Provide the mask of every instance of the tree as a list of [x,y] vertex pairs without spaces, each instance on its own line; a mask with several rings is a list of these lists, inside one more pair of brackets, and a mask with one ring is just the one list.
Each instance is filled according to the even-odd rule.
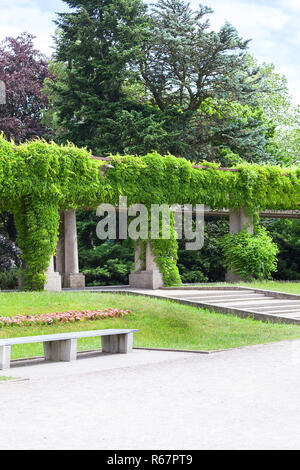
[[267,150],[268,141],[267,137],[268,133],[268,126],[264,118],[264,114],[262,109],[244,104],[221,99],[217,100],[213,99],[206,99],[199,107],[191,119],[184,136],[190,147],[190,159],[198,161],[204,159],[208,161],[217,161],[223,165],[229,167],[244,160],[253,163],[262,163],[270,160]]
[[0,80],[5,83],[6,91],[6,104],[0,105],[0,129],[8,139],[12,138],[18,143],[36,137],[46,136],[48,131],[41,123],[42,114],[48,105],[48,101],[47,96],[42,93],[43,85],[45,78],[49,76],[48,65],[47,59],[38,51],[34,48],[33,41],[34,37],[26,32],[16,38],[11,37],[4,40],[0,46]]
[[204,17],[214,11],[207,7],[200,6],[198,11],[193,11],[188,3],[182,0],[158,0],[151,14],[152,26],[151,33],[143,45],[143,59],[140,63],[140,70],[144,81],[151,94],[156,105],[161,109],[177,106],[184,110],[196,111],[202,102],[210,97],[228,99],[250,104],[252,94],[255,98],[257,79],[256,70],[249,69],[246,52],[249,41],[240,38],[235,28],[226,22],[219,32],[209,31],[209,21]]
[[52,105],[43,122],[55,129],[57,141],[73,140],[76,144],[88,146],[97,156],[115,152],[142,155],[154,151],[164,154],[169,153],[195,161],[204,160],[217,160],[229,165],[243,159],[256,162],[266,161],[268,157],[266,150],[270,131],[267,123],[262,118],[262,112],[255,108],[261,80],[257,66],[249,63],[247,48],[248,42],[241,39],[234,28],[227,23],[217,32],[210,31],[206,14],[213,12],[206,6],[195,12],[184,1],[174,0],[160,0],[148,16],[141,0],[122,1],[108,0],[101,2],[90,0],[83,5],[79,0],[66,2],[76,11],[59,15],[56,38],[57,50],[50,69],[55,79],[48,79],[45,87]]
[[175,139],[170,139],[171,151],[177,156],[185,157],[194,161],[207,160],[217,160],[228,166],[242,159],[254,162],[268,161],[267,144],[269,129],[267,123],[262,118],[263,112],[257,108],[258,100],[258,92],[262,93],[267,88],[262,86],[262,79],[257,65],[249,62],[247,49],[249,41],[240,38],[235,28],[226,22],[219,32],[211,31],[207,15],[213,12],[210,8],[200,6],[198,11],[193,11],[188,3],[182,0],[158,0],[151,13],[152,28],[149,35],[143,43],[143,53],[140,70],[143,82],[148,92],[151,105],[160,111],[164,130],[168,133],[170,124]]
[[116,153],[123,149],[116,120],[123,110],[131,110],[133,105],[131,99],[124,93],[123,86],[126,81],[130,81],[135,77],[132,69],[140,54],[141,42],[145,34],[147,19],[145,15],[146,7],[141,0],[88,0],[84,2],[77,0],[64,0],[74,10],[70,13],[61,13],[57,21],[58,29],[56,36],[56,50],[54,58],[54,67],[59,68],[57,79],[48,81],[47,85],[56,114],[55,118],[62,131],[64,140],[70,140],[78,145],[87,146],[100,155],[104,155],[111,152]]
[[[265,121],[269,127],[268,146],[268,152],[273,155],[274,163],[281,163],[288,165],[299,162],[300,148],[300,106],[294,104],[290,95],[288,87],[288,82],[286,77],[277,73],[273,64],[269,64],[263,63],[259,68],[259,74],[263,86],[268,89],[268,93],[259,93],[259,108],[263,111]],[[250,56],[248,62],[254,67],[258,66],[256,60]]]
[[[0,105],[0,129],[8,139],[12,139],[17,143],[37,137],[49,137],[50,130],[41,123],[42,116],[48,106],[47,96],[42,91],[45,78],[49,76],[48,63],[47,58],[34,48],[33,42],[34,36],[24,33],[16,38],[8,37],[0,44],[0,79],[5,85],[5,104]],[[20,250],[15,246],[16,232],[13,215],[3,210],[0,217],[0,260],[0,282],[1,288],[9,288],[16,287],[18,275],[16,267],[20,265]]]

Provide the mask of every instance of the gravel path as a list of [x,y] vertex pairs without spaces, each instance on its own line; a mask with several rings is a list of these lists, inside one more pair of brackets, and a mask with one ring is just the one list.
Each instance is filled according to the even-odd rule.
[[31,379],[25,382],[7,383],[0,384],[0,449],[9,449],[298,449],[300,445],[300,339],[269,345],[250,347],[208,355],[135,350],[131,355],[103,355],[82,358],[74,363],[50,363],[12,368],[6,375]]

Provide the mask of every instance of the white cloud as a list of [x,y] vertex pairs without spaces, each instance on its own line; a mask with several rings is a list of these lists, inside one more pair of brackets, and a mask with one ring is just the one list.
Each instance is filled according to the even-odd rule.
[[[260,37],[267,37],[271,31],[279,31],[289,22],[289,15],[281,9],[276,7],[271,7],[263,4],[259,4],[251,2],[245,2],[237,0],[205,0],[204,3],[214,9],[214,14],[210,16],[211,23],[214,28],[219,28],[224,22],[226,20],[233,24],[238,30],[242,32],[245,37],[251,38],[259,36]],[[198,1],[193,0],[191,3],[193,7],[197,7]]]
[[278,3],[281,7],[289,9],[295,11],[300,11],[300,4],[299,0],[279,0]]
[[285,75],[288,79],[289,89],[295,103],[300,104],[300,89],[299,84],[300,68],[299,63],[297,67],[295,67],[292,65],[285,63],[281,63],[283,64],[279,64],[276,68],[279,73]]
[[[241,37],[245,39],[252,39],[250,46],[250,52],[260,60],[269,63],[274,63],[278,72],[285,74],[288,79],[290,91],[295,102],[300,103],[299,79],[300,73],[299,54],[298,49],[300,42],[300,17],[297,13],[300,9],[300,0],[274,0],[266,2],[259,0],[202,0],[202,3],[207,5],[214,9],[214,14],[209,16],[213,28],[218,29],[227,20],[236,27]],[[191,5],[195,8],[199,5],[199,0],[192,0]]]
[[1,0],[0,34],[0,40],[3,40],[5,37],[10,36],[14,37],[26,31],[36,36],[35,46],[50,57],[52,51],[51,47],[52,41],[51,37],[53,34],[55,27],[52,21],[55,16],[54,12],[44,11],[40,8],[36,0]]

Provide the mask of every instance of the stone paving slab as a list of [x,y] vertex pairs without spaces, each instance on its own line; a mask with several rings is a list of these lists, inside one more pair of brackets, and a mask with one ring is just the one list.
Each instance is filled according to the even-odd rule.
[[[300,440],[300,340],[277,343],[243,348],[210,355],[140,351],[125,357],[116,356],[85,359],[73,364],[46,364],[19,369],[19,375],[31,377],[28,382],[6,383],[0,386],[0,450],[25,449],[135,449],[181,450],[199,449],[298,449]],[[9,371],[15,375],[18,369]]]
[[73,376],[79,374],[88,374],[103,371],[150,364],[155,364],[164,361],[171,361],[180,358],[188,357],[192,354],[197,355],[197,353],[183,352],[173,352],[141,350],[134,349],[132,353],[125,355],[102,353],[101,351],[89,352],[78,355],[77,361],[67,362],[58,362],[46,361],[42,358],[38,358],[34,360],[12,361],[11,367],[9,371],[1,371],[1,375],[5,375],[20,378],[29,378],[32,380],[42,378]]

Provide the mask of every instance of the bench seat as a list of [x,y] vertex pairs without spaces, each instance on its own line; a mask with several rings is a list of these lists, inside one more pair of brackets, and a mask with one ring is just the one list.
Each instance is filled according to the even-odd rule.
[[77,338],[101,337],[102,347],[102,352],[111,353],[121,353],[126,354],[132,352],[133,342],[133,333],[139,331],[130,329],[107,329],[105,330],[98,330],[75,332],[34,336],[9,338],[0,340],[0,370],[9,369],[11,357],[11,346],[20,344],[43,343],[44,347],[44,355],[46,360],[61,361],[69,362],[77,359]]

